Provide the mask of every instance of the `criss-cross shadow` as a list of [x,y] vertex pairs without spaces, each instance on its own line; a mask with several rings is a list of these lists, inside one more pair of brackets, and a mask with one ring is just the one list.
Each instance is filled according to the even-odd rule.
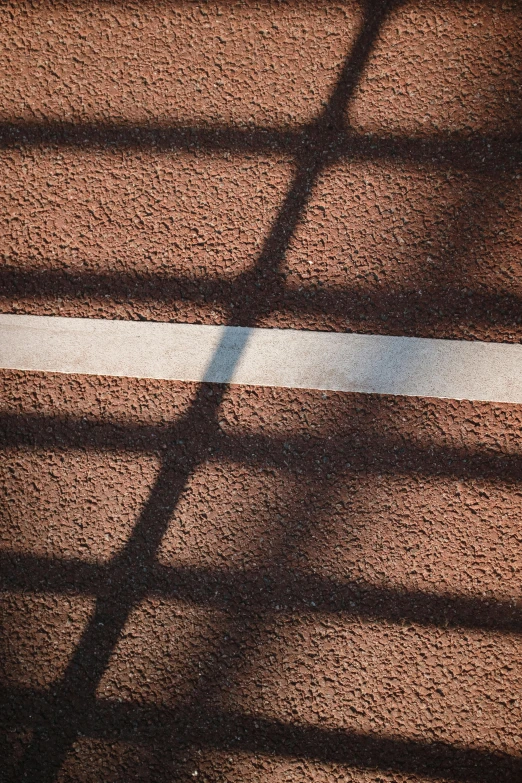
[[[224,395],[224,387],[209,399],[202,385],[185,418],[170,433],[169,444],[163,463],[146,505],[124,549],[114,560],[106,583],[109,587],[106,593],[97,597],[95,612],[78,645],[61,680],[54,686],[52,699],[53,729],[49,737],[49,720],[39,721],[35,727],[33,739],[17,774],[17,780],[50,781],[54,780],[69,750],[84,726],[86,715],[96,704],[96,690],[131,611],[146,594],[147,580],[142,576],[153,564],[160,544],[187,481],[205,454],[205,441],[211,440],[217,426],[216,415]],[[381,0],[367,0],[361,29],[324,110],[309,129],[307,141],[298,155],[293,180],[251,274],[253,279],[271,287],[279,281],[281,264],[317,177],[331,156],[330,145],[344,128],[344,116],[346,108],[390,4]],[[255,302],[245,301],[243,313],[235,314],[253,326],[264,310],[262,297],[258,295]],[[192,433],[200,429],[200,442],[196,451],[188,447],[181,461],[176,444],[182,432],[188,434],[187,443],[193,442]]]
[[[131,437],[164,444],[162,463],[148,499],[124,548],[104,567],[65,561],[56,567],[42,559],[6,558],[2,568],[5,587],[23,584],[33,591],[44,585],[58,591],[72,583],[95,597],[95,611],[61,678],[45,695],[17,693],[4,694],[32,713],[32,738],[13,780],[49,783],[55,780],[69,751],[80,735],[122,739],[131,723],[144,742],[152,724],[156,727],[151,741],[167,743],[181,751],[171,767],[165,770],[165,779],[185,773],[192,748],[197,745],[295,756],[413,774],[433,774],[459,781],[501,780],[520,780],[521,761],[506,754],[457,748],[447,744],[382,739],[290,725],[204,709],[223,685],[223,661],[233,644],[244,652],[260,612],[268,617],[276,604],[294,608],[314,606],[319,611],[352,613],[445,626],[474,627],[521,633],[521,610],[498,602],[407,594],[358,585],[340,585],[323,580],[285,580],[285,553],[289,539],[282,535],[268,584],[264,572],[230,574],[162,568],[157,561],[158,550],[190,477],[217,444],[226,452],[227,443],[218,426],[218,413],[227,387],[201,384],[187,413],[157,436],[148,429]],[[320,174],[342,156],[376,159],[395,153],[411,160],[432,158],[469,168],[497,168],[512,140],[491,146],[486,139],[433,142],[393,139],[372,141],[355,137],[345,119],[351,97],[393,1],[367,0],[359,33],[322,113],[300,132],[275,133],[266,128],[246,134],[226,128],[215,131],[151,128],[136,131],[100,126],[79,129],[65,124],[52,126],[4,124],[0,131],[1,144],[38,143],[49,139],[64,144],[117,144],[130,147],[153,143],[157,148],[205,143],[209,149],[276,149],[293,153],[295,165],[291,183],[255,265],[228,289],[219,282],[220,295],[209,282],[206,297],[235,295],[234,324],[253,326],[269,313],[274,298],[288,296],[281,267]],[[186,706],[179,710],[111,704],[97,696],[98,687],[131,613],[151,591],[216,605],[225,600],[234,617],[223,629],[220,651]],[[73,290],[78,281],[64,272],[22,273],[2,272],[6,292],[33,292],[38,296]],[[142,286],[137,296],[154,298],[171,297],[179,280],[167,287],[162,283],[91,276],[83,279],[82,285],[112,292]],[[472,456],[460,469],[458,453],[451,473],[461,470],[521,479],[520,458]],[[342,291],[307,299],[306,295],[290,294],[291,306],[301,312],[347,306]],[[80,440],[105,445],[111,437],[125,441],[126,434],[92,430],[86,424]],[[7,437],[23,438],[31,424],[5,420]],[[506,320],[521,309],[514,296],[506,302]],[[419,454],[394,454],[394,459],[415,462]],[[33,437],[42,438],[41,420],[36,422]],[[271,458],[277,460],[277,448],[270,444]]]
[[[468,629],[522,635],[522,609],[509,601],[407,590],[304,574],[288,565],[290,547],[306,541],[308,528],[317,525],[313,513],[303,526],[302,507],[287,508],[276,557],[251,569],[168,566],[157,561],[155,554],[166,508],[150,507],[150,499],[130,542],[117,558],[104,564],[5,552],[0,559],[0,590],[94,596],[98,607],[96,620],[61,685],[46,694],[8,687],[0,696],[11,707],[2,715],[5,726],[34,725],[34,716],[43,716],[44,760],[55,742],[84,735],[108,742],[134,742],[160,753],[165,746],[174,757],[171,767],[167,763],[159,780],[174,780],[189,766],[192,749],[206,748],[267,754],[412,774],[433,774],[457,781],[518,780],[521,760],[506,754],[403,739],[391,739],[249,716],[215,707],[211,699],[230,675],[230,661],[241,660],[241,677],[252,650],[252,630],[272,621],[282,612],[415,624],[428,627]],[[341,481],[347,460],[355,474],[413,473],[493,480],[517,486],[522,479],[522,460],[518,450],[511,455],[467,448],[456,449],[363,431],[362,443],[354,443],[354,436],[361,433],[361,421],[349,419],[349,400],[338,412],[343,431],[333,436],[253,436],[225,434],[217,425],[210,431],[207,417],[213,413],[212,398],[219,388],[201,387],[198,431],[191,430],[189,413],[175,427],[103,424],[42,416],[6,416],[2,422],[6,445],[68,451],[72,448],[162,452],[172,441],[197,442],[197,446],[176,447],[161,473],[162,485],[156,484],[155,502],[174,508],[185,477],[212,452],[224,460],[290,472],[313,489],[321,488],[322,504],[331,486]],[[118,638],[117,628],[126,622],[121,603],[130,611],[148,594],[210,608],[229,618],[211,648],[212,655],[200,654],[206,676],[188,703],[179,706],[122,704],[94,693]]]
[[[80,149],[173,151],[180,150],[204,150],[208,153],[280,154],[295,162],[295,176],[256,264],[232,278],[184,273],[133,271],[83,271],[78,268],[41,268],[41,260],[7,255],[0,271],[0,302],[10,310],[18,298],[32,311],[50,314],[58,301],[72,304],[76,315],[92,316],[92,301],[112,306],[115,317],[133,308],[133,317],[143,318],[143,304],[159,310],[150,318],[183,320],[185,305],[200,317],[215,319],[217,308],[219,322],[247,326],[261,320],[314,328],[444,337],[480,336],[492,328],[494,339],[517,340],[522,323],[521,295],[511,287],[463,281],[462,262],[472,245],[461,232],[466,223],[464,212],[472,219],[475,233],[497,218],[499,192],[518,187],[513,175],[522,169],[521,132],[495,133],[441,131],[430,136],[364,135],[342,121],[360,71],[366,45],[363,34],[357,41],[325,109],[313,122],[295,128],[222,125],[194,126],[171,123],[12,121],[0,121],[0,148],[69,147]],[[307,191],[327,168],[341,162],[385,164],[390,161],[441,171],[457,171],[471,179],[469,202],[458,219],[448,216],[445,240],[455,247],[442,250],[439,265],[421,271],[419,281],[385,283],[372,288],[357,280],[346,284],[285,285],[282,259],[300,221],[306,217]],[[522,104],[511,97],[505,111],[520,125]]]
[[[309,328],[338,328],[394,335],[457,337],[476,323],[481,333],[490,328],[509,340],[509,333],[519,333],[522,323],[522,300],[518,293],[505,287],[494,291],[462,279],[462,263],[471,249],[462,230],[471,219],[475,231],[494,224],[500,192],[516,187],[513,172],[522,170],[522,146],[520,137],[466,136],[451,134],[438,138],[364,137],[325,121],[298,131],[273,130],[127,128],[123,127],[55,124],[15,126],[0,122],[0,145],[56,144],[144,149],[148,144],[156,150],[200,147],[221,152],[228,150],[255,152],[275,149],[294,157],[298,170],[260,257],[254,266],[231,278],[163,272],[83,271],[78,269],[38,268],[8,257],[0,269],[0,300],[9,310],[16,299],[32,303],[31,311],[49,313],[57,300],[74,303],[74,314],[93,315],[89,301],[133,305],[140,318],[143,305],[159,308],[159,318],[171,317],[188,303],[200,313],[217,308],[221,322],[251,327],[253,311],[257,320],[278,318]],[[445,250],[436,268],[427,269],[418,282],[386,284],[370,289],[363,283],[292,286],[286,285],[282,264],[274,265],[266,259],[279,255],[275,246],[290,241],[305,211],[309,188],[326,168],[341,160],[428,165],[443,170],[460,171],[477,183],[458,221],[447,221],[445,244],[455,244],[451,253]]]

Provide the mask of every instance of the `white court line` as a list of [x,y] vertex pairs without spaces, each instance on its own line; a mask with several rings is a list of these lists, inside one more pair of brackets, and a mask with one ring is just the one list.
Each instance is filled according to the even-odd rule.
[[522,345],[403,337],[221,326],[122,321],[0,314],[0,368],[11,369],[227,383],[415,396],[522,403]]

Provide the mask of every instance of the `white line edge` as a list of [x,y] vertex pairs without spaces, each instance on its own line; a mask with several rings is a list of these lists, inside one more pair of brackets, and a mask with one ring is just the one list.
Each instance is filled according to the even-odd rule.
[[0,368],[5,369],[211,382],[427,397],[522,403],[522,345],[439,339],[277,329],[126,321],[5,314],[0,314]]

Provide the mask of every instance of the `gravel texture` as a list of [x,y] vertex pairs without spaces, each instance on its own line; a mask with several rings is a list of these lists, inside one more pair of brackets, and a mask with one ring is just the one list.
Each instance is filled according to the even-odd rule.
[[257,325],[518,342],[522,336],[521,199],[522,61],[520,4],[512,0],[454,3],[440,0],[392,3],[385,14],[383,2],[354,3],[100,2],[5,2],[0,10],[0,156],[4,175],[0,213],[5,228],[1,239],[0,304],[2,311],[249,325],[254,311]]
[[521,773],[522,604],[520,600],[521,406],[246,387],[232,387],[3,371],[2,376],[2,525],[0,530],[3,634],[2,682],[7,743],[3,756],[14,780],[107,781],[151,780],[263,781],[520,781]]

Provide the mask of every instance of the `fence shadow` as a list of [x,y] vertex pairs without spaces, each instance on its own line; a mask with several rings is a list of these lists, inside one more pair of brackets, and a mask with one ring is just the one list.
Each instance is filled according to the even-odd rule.
[[[252,717],[216,709],[213,700],[226,686],[229,660],[247,660],[255,629],[283,606],[290,610],[411,622],[429,626],[471,628],[512,634],[521,632],[521,608],[482,599],[412,593],[311,578],[290,567],[293,538],[306,539],[313,521],[296,531],[294,514],[278,541],[277,552],[262,569],[235,573],[161,567],[156,556],[189,479],[212,452],[252,462],[252,452],[276,467],[297,460],[306,476],[307,459],[318,450],[315,442],[277,443],[270,439],[226,438],[219,428],[219,412],[227,387],[215,387],[212,396],[202,383],[189,409],[177,423],[159,428],[115,427],[89,422],[3,417],[5,443],[65,448],[110,448],[161,452],[161,466],[149,496],[124,547],[104,566],[72,561],[50,561],[25,555],[2,555],[2,588],[8,591],[81,593],[95,597],[94,611],[62,675],[47,691],[4,689],[6,725],[29,726],[32,734],[11,779],[18,781],[55,782],[78,737],[99,737],[170,748],[173,756],[157,780],[188,777],[197,748],[237,749],[274,756],[288,756],[391,772],[442,777],[457,781],[520,781],[522,770],[520,757],[434,742],[370,736]],[[344,116],[392,1],[366,0],[362,27],[322,113],[299,134],[262,129],[244,133],[233,129],[115,128],[111,126],[29,125],[4,124],[0,129],[0,145],[55,144],[169,148],[203,145],[209,150],[290,150],[296,162],[292,181],[253,269],[231,284],[153,279],[105,275],[80,277],[64,272],[31,272],[9,267],[1,272],[5,294],[17,296],[84,296],[95,289],[103,295],[172,300],[183,296],[234,302],[233,323],[252,327],[276,305],[293,312],[340,312],[349,307],[360,316],[390,306],[390,293],[371,301],[353,291],[302,293],[287,291],[281,267],[320,173],[341,157],[378,160],[390,156],[411,160],[437,159],[438,163],[502,175],[508,165],[521,163],[517,140],[443,138],[439,140],[361,139],[351,132]],[[131,614],[152,593],[225,610],[216,648],[205,658],[204,673],[183,708],[166,710],[161,707],[114,703],[99,696],[98,689]],[[347,434],[326,443],[330,477],[349,458],[356,471],[416,470],[468,476],[501,476],[506,481],[521,480],[520,456],[459,452],[436,453],[417,444],[387,443],[385,435],[374,432],[358,444],[350,444]],[[503,324],[521,316],[518,298],[507,294],[501,302],[477,293],[478,317],[491,318],[491,310]],[[418,302],[418,321],[427,316],[432,291]],[[446,308],[451,318],[465,305],[460,293]],[[324,492],[325,476],[314,469],[308,479]],[[372,439],[379,444],[377,461],[371,459]],[[395,331],[399,314],[389,320]]]

